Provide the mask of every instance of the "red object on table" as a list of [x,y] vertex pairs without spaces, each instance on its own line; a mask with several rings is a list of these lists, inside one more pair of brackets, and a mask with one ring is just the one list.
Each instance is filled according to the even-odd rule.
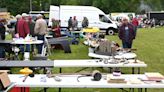
[[30,92],[30,88],[28,87],[13,87],[10,92]]

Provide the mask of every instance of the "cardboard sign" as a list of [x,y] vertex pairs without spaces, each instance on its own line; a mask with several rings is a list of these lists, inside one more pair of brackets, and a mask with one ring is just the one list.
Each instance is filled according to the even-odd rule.
[[4,89],[9,86],[11,82],[10,81],[8,76],[7,71],[2,71],[1,69],[0,74],[0,89]]

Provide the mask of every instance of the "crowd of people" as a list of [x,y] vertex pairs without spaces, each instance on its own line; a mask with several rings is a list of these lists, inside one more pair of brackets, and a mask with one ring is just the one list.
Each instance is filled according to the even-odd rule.
[[[25,38],[28,35],[32,35],[30,36],[34,37],[36,36],[38,40],[43,40],[44,42],[44,36],[47,32],[47,24],[45,20],[44,20],[42,15],[40,14],[37,15],[37,19],[38,20],[34,21],[31,16],[25,13],[24,13],[21,15],[18,14],[16,17],[17,20],[15,26],[15,34],[14,32],[16,39],[17,37],[21,38]],[[25,51],[24,49],[24,45],[21,45],[19,46],[22,53],[26,52],[24,51],[29,52],[34,49],[33,48],[33,46],[31,50],[30,45],[26,45],[25,47]],[[42,50],[43,43],[38,45],[37,46],[38,50],[38,54],[41,54]]]
[[[51,28],[53,33],[53,37],[56,38],[61,36],[61,32],[59,31],[61,31],[60,24],[60,20],[58,20],[54,18],[52,18],[51,21],[52,21],[52,25]],[[68,20],[68,25],[67,29],[70,31],[75,31],[79,30],[78,25],[78,21],[76,17],[77,16],[72,16],[74,17],[70,17]],[[88,17],[84,17],[81,24],[82,28],[87,28],[89,24],[89,22],[87,18]]]
[[[17,20],[15,26],[15,33],[14,31],[15,37],[24,38],[28,35],[31,35],[33,37],[37,37],[38,40],[40,40],[44,41],[44,37],[47,32],[47,27],[48,29],[47,22],[43,19],[43,15],[39,14],[37,15],[37,19],[38,20],[34,21],[31,16],[25,13],[24,13],[21,15],[18,14],[16,17]],[[121,38],[123,48],[132,48],[132,45],[133,41],[135,38],[137,30],[137,28],[139,24],[136,18],[133,18],[130,22],[127,17],[123,18],[122,17],[121,24],[119,27],[119,35],[118,33],[120,40]],[[53,37],[59,37],[61,36],[60,27],[60,20],[57,20],[53,18],[52,20],[51,18],[52,24],[51,28],[53,33]],[[68,21],[68,30],[71,31],[76,31],[78,27],[78,21],[76,17],[77,16],[72,16],[74,17],[70,17]],[[0,20],[1,39],[5,39],[5,33],[4,20]],[[20,45],[20,48],[21,52],[29,52],[34,49],[32,48],[34,47],[30,48],[32,46],[28,45],[24,46],[25,45]],[[87,28],[89,24],[87,17],[84,17],[81,24],[82,28]],[[41,54],[42,50],[42,48],[43,44],[41,44],[37,46],[38,50],[38,53]]]
[[[119,34],[118,34],[120,39],[122,42],[123,49],[124,48],[132,48],[132,44],[134,39],[135,39],[137,31],[137,29],[139,25],[139,20],[138,22],[137,18],[132,18],[130,21],[129,18],[124,17],[123,19],[122,17],[121,21],[120,19],[121,23],[119,26]],[[75,15],[74,17],[70,17],[68,20],[68,30],[71,31],[76,31],[78,28],[78,21]],[[52,28],[55,30],[61,30],[59,29],[60,27],[60,22],[54,19],[52,19]],[[83,17],[82,23],[81,24],[82,28],[87,28],[89,24],[89,22],[87,18],[88,17]]]
[[[14,32],[12,33],[12,37],[15,38],[21,38],[25,39],[26,36],[30,35],[32,37],[37,37],[38,40],[43,40],[44,42],[44,37],[47,32],[48,32],[47,30],[48,26],[46,21],[43,18],[44,16],[40,14],[39,13],[36,17],[38,18],[35,20],[31,16],[25,13],[20,14],[16,15],[16,21],[14,25]],[[53,38],[54,37],[56,38],[61,36],[60,22],[61,21],[54,18],[50,20],[52,21],[52,23],[51,30],[53,34]],[[71,31],[75,31],[79,30],[78,27],[78,21],[76,17],[77,16],[72,16],[74,17],[70,17],[68,21],[68,30]],[[0,19],[0,39],[4,40],[5,38],[5,34],[6,30],[5,26],[7,23],[5,19]],[[31,46],[27,44],[28,45],[19,45],[20,50],[22,53],[27,52],[33,51],[33,46]],[[87,18],[88,17],[84,17],[81,24],[82,28],[84,28],[88,27],[89,23],[89,22]],[[43,44],[39,44],[41,45],[37,45],[38,53],[41,54],[42,50],[42,48]]]
[[[78,19],[77,21],[76,16],[72,17],[74,18],[71,17],[69,18],[68,23],[68,27],[69,31],[74,31],[78,30]],[[88,17],[84,17],[81,24],[83,25],[81,25],[83,29],[84,28],[88,27],[89,23],[88,19],[86,18]]]

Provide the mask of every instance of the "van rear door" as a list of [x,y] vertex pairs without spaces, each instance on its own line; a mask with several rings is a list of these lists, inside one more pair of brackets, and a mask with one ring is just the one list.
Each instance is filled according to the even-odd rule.
[[52,20],[51,22],[52,18],[53,18],[57,20],[60,20],[59,8],[60,7],[51,5],[50,7],[49,18],[49,24],[47,25],[51,26],[52,24]]

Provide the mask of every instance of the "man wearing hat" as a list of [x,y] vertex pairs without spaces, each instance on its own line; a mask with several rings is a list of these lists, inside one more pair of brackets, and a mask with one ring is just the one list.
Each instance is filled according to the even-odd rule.
[[18,19],[19,21],[22,17],[19,13],[17,16],[16,14],[16,19],[15,30],[15,34],[17,34],[17,30],[19,29],[17,29]]
[[[37,15],[37,20],[35,24],[34,32],[38,39],[39,40],[43,40],[44,42],[44,37],[47,32],[47,24],[45,20],[44,20],[42,15],[40,14]],[[38,54],[41,54],[42,50],[42,48],[43,44],[40,44],[36,47],[38,47]]]
[[[22,16],[22,18],[18,20],[17,25],[17,32],[20,38],[24,38],[28,35],[26,34],[30,34],[30,32],[29,27],[27,21],[28,15],[25,13],[23,13]],[[26,52],[30,52],[30,45],[26,45]],[[24,46],[22,45],[20,45],[20,49],[23,54],[24,51]]]
[[123,48],[131,48],[132,47],[132,43],[135,38],[136,34],[135,35],[135,30],[134,26],[130,23],[128,22],[128,18],[124,17],[122,20],[122,24],[119,29],[119,37],[122,41]]
[[25,12],[24,14],[23,12],[22,17],[19,21],[18,19],[17,30],[17,31],[19,35],[19,37],[25,38],[27,35],[28,34],[30,33],[29,27],[27,21],[28,16]]

